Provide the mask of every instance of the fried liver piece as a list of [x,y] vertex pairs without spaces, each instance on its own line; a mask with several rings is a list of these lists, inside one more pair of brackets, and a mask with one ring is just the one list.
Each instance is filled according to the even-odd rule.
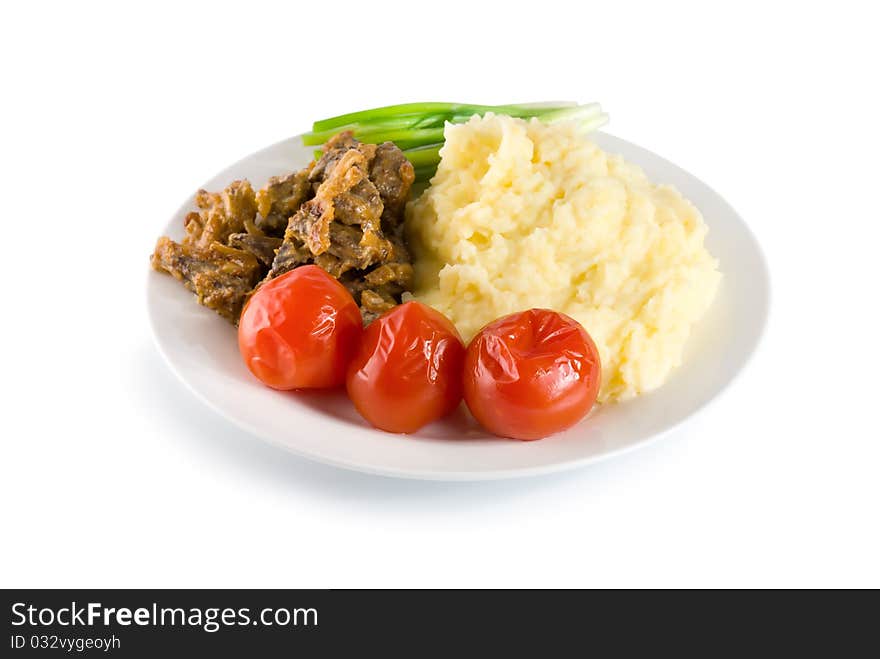
[[228,246],[248,252],[254,255],[261,264],[267,268],[271,267],[276,255],[278,249],[282,243],[282,239],[268,236],[246,233],[231,234],[228,240]]
[[[314,198],[304,204],[290,220],[285,236],[285,242],[294,241],[298,244],[304,244],[315,257],[329,251],[342,261],[347,261],[341,272],[353,267],[365,267],[373,263],[387,259],[392,247],[381,232],[381,218],[383,206],[378,190],[368,177],[369,155],[376,149],[371,145],[360,145],[371,149],[351,149],[343,155],[318,188]],[[335,230],[331,233],[331,224]]]
[[353,136],[352,131],[343,131],[332,137],[322,148],[323,154],[311,170],[309,174],[309,180],[319,185],[333,169],[341,157],[351,149],[357,148],[360,143]]
[[218,194],[200,190],[194,198],[198,209],[184,218],[185,237],[179,244],[166,237],[160,238],[150,261],[155,269],[171,274],[197,295],[199,302],[236,324],[244,304],[265,276],[274,277],[301,265],[315,263],[344,284],[360,306],[365,323],[399,303],[404,292],[411,289],[413,272],[403,235],[403,212],[414,177],[413,168],[400,149],[391,143],[376,145],[359,143],[346,131],[328,140],[319,161],[294,174],[272,177],[257,194],[247,180],[235,181]]
[[386,222],[384,227],[386,231],[393,229],[402,224],[403,212],[410,190],[415,178],[414,169],[401,150],[390,141],[378,146],[370,170],[370,179],[374,184],[380,194],[384,207],[382,219]]
[[220,193],[211,193],[201,189],[196,193],[195,202],[200,211],[187,214],[184,221],[186,236],[182,242],[205,249],[215,242],[226,244],[230,235],[244,231],[249,227],[253,227],[257,211],[256,197],[253,188],[247,180],[238,180],[233,182]]
[[402,294],[411,289],[413,281],[413,269],[410,263],[387,263],[373,267],[367,271],[351,271],[339,279],[353,295],[361,308],[365,324],[367,324],[386,311],[399,304]]
[[366,322],[399,303],[401,294],[412,287],[412,270],[410,257],[403,240],[403,211],[414,177],[413,168],[400,149],[390,142],[379,146],[359,143],[346,131],[331,139],[324,147],[324,154],[310,171],[309,177],[315,187],[315,196],[302,205],[291,218],[269,275],[274,277],[306,263],[313,262],[341,281],[352,293],[361,308]]
[[[269,269],[280,240],[267,239],[255,225],[257,206],[254,190],[247,180],[233,181],[220,194],[199,190],[194,199],[199,211],[188,213],[184,219],[185,236],[179,244],[166,236],[159,239],[151,259],[152,266],[175,277],[197,296],[199,303],[215,311],[232,322],[237,323],[244,302]],[[271,246],[264,243],[268,240],[275,241]]]
[[237,324],[243,305],[262,277],[263,271],[256,257],[252,253],[215,243],[205,248],[185,243],[177,243],[166,237],[161,237],[150,260],[154,268],[171,274],[196,295],[200,304],[214,310],[232,323]]
[[312,194],[312,183],[308,177],[313,165],[298,172],[284,176],[277,176],[270,178],[266,185],[257,193],[256,200],[257,208],[261,217],[256,222],[258,228],[268,236],[283,238],[289,219]]

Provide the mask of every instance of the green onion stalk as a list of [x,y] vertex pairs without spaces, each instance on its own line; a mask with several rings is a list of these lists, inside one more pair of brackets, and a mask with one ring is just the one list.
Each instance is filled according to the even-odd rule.
[[[446,123],[465,123],[471,116],[491,113],[526,119],[534,117],[545,123],[568,121],[575,122],[582,133],[588,133],[607,123],[608,117],[597,103],[581,105],[571,102],[532,103],[493,106],[436,102],[393,105],[345,114],[314,122],[312,131],[303,135],[303,144],[307,146],[320,146],[340,131],[351,131],[355,138],[363,142],[377,144],[390,141],[402,149],[414,167],[417,180],[426,180],[433,176],[440,161],[440,150],[444,143],[444,128]],[[315,150],[315,157],[319,158],[323,151]]]

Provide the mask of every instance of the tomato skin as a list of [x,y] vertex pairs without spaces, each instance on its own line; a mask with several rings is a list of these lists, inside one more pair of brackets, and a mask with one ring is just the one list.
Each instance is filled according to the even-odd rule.
[[248,369],[263,383],[275,389],[324,388],[339,386],[344,382],[347,365],[354,353],[362,330],[362,317],[357,305],[349,292],[336,280],[318,266],[306,265],[294,269],[263,284],[250,299],[241,314],[238,333],[239,349]]
[[463,393],[465,401],[472,414],[483,427],[496,435],[524,440],[539,439],[561,431],[575,424],[589,412],[596,399],[600,385],[601,371],[598,350],[584,328],[570,317],[550,310],[533,309],[503,317],[484,327],[474,338],[468,346],[463,375]]
[[375,320],[365,329],[358,352],[350,364],[346,380],[348,394],[360,414],[375,427],[393,433],[411,433],[454,410],[461,401],[461,378],[465,347],[454,325],[441,313],[419,302],[411,301],[394,308]]

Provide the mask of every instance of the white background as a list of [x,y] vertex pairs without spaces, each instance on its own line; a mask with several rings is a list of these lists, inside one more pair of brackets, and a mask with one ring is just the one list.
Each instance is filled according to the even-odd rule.
[[[708,3],[406,2],[399,7],[365,0],[358,3],[142,3],[36,5],[22,2],[4,10],[0,35],[3,220],[3,432],[0,471],[0,587],[671,586],[880,586],[880,433],[877,420],[880,185],[878,74],[880,50],[869,3]],[[497,483],[447,484],[399,481],[344,472],[287,455],[231,427],[193,398],[165,367],[151,341],[143,303],[147,258],[166,219],[201,182],[241,156],[307,128],[315,118],[412,99],[497,103],[560,98],[601,102],[613,118],[607,130],[669,158],[715,187],[745,218],[766,251],[773,283],[771,321],[761,349],[743,377],[710,411],[666,440],[619,459],[563,475]]]

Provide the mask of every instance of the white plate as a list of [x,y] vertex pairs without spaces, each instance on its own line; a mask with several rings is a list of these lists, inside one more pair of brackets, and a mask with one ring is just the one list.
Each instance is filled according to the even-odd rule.
[[[545,440],[525,442],[495,438],[480,430],[462,407],[451,417],[435,423],[410,436],[387,434],[366,425],[342,393],[307,393],[279,392],[266,388],[250,375],[239,356],[234,327],[213,312],[196,304],[192,295],[170,276],[150,271],[147,290],[149,314],[157,345],[175,374],[205,403],[242,429],[299,455],[336,466],[390,476],[443,480],[481,480],[540,474],[584,465],[645,444],[663,435],[699,411],[731,382],[757,347],[765,323],[769,298],[767,270],[760,249],[741,218],[720,196],[695,177],[654,154],[618,138],[602,133],[592,136],[601,147],[643,167],[652,181],[673,184],[701,210],[710,229],[707,241],[708,250],[719,259],[724,276],[718,296],[706,317],[697,325],[687,345],[684,363],[661,389],[625,403],[602,406],[574,428]],[[235,179],[248,178],[257,189],[271,176],[301,168],[311,159],[312,149],[303,147],[298,137],[275,144],[232,165],[200,187],[218,191]],[[162,232],[176,239],[182,236],[182,217],[193,208],[191,198],[179,209]]]

